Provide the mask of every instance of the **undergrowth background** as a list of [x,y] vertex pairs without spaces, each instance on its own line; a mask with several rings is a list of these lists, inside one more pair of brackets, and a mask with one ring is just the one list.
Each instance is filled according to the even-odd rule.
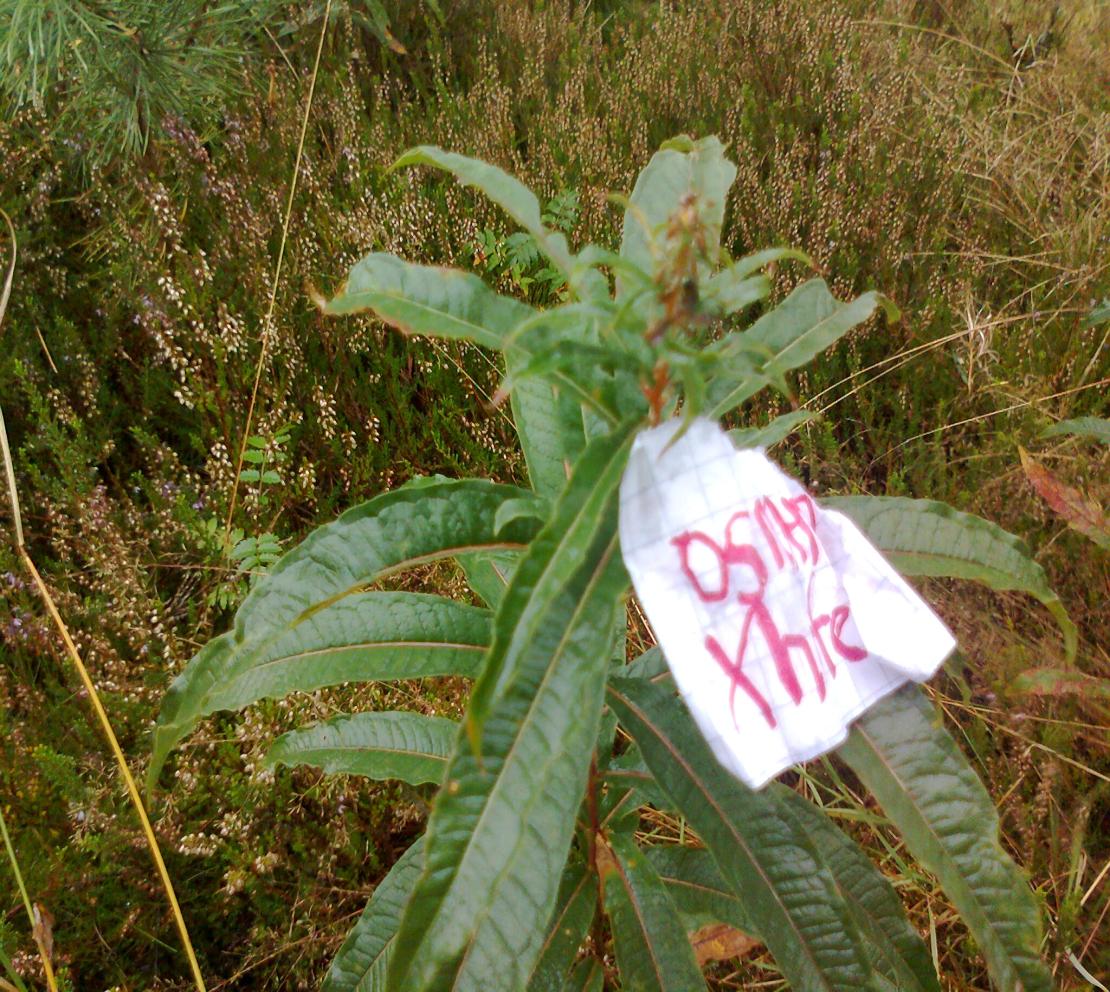
[[[526,3],[462,0],[436,5],[391,3],[387,42],[346,6],[328,25],[253,430],[270,481],[244,483],[234,525],[240,538],[270,534],[285,547],[345,507],[420,473],[522,480],[524,470],[504,410],[489,408],[499,371],[481,349],[400,338],[369,319],[322,320],[309,300],[370,249],[479,270],[492,282],[542,304],[555,293],[532,249],[484,201],[430,173],[386,171],[402,149],[424,141],[499,163],[537,189],[572,242],[619,240],[609,192],[627,190],[657,144],[676,133],[719,134],[739,164],[723,241],[734,254],[786,242],[815,256],[839,296],[879,287],[903,307],[902,323],[864,328],[796,383],[799,399],[825,415],[774,452],[815,490],[934,497],[987,516],[1027,540],[1081,628],[1080,672],[1110,680],[1107,557],[1043,504],[1022,475],[1019,444],[1066,483],[1106,502],[1108,454],[1093,442],[1038,438],[1057,419],[1108,413],[1109,327],[1098,306],[1110,293],[1110,11],[1103,3],[953,0]],[[272,6],[253,42],[223,67],[229,84],[198,113],[166,112],[137,157],[103,155],[102,131],[75,114],[0,96],[0,205],[14,217],[21,247],[0,348],[0,393],[13,442],[29,540],[137,768],[161,694],[186,659],[227,621],[250,579],[224,549],[223,528],[254,375],[320,19]],[[177,757],[174,780],[152,811],[211,989],[314,988],[370,890],[422,824],[429,795],[417,789],[258,768],[262,745],[283,729],[334,709],[383,707],[388,693],[425,712],[454,712],[462,686],[327,690],[211,722]],[[53,915],[56,957],[71,988],[185,989],[185,966],[140,833],[56,640],[12,553],[0,549],[0,794],[32,896]],[[1063,666],[1063,648],[1049,618],[1027,600],[936,581],[924,590],[960,637],[962,662],[934,687],[1000,806],[1005,842],[1031,875],[1049,919],[1046,951],[1062,988],[1087,988],[1065,955],[1070,949],[1096,976],[1110,974],[1110,879],[1109,681],[1034,695],[1013,686],[1022,671]],[[987,989],[973,946],[933,881],[912,866],[877,812],[853,828],[896,883],[922,932],[932,931],[946,988]],[[29,978],[40,968],[5,872],[0,940]],[[767,956],[714,965],[719,989],[775,979]],[[819,769],[832,807],[853,784]],[[460,580],[443,567],[422,578],[439,590]],[[662,817],[643,828],[671,838],[682,828]],[[755,407],[743,416],[755,423],[780,410]]]

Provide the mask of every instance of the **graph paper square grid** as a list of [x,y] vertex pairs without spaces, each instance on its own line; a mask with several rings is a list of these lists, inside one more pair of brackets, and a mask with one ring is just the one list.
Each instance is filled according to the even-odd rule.
[[[782,507],[811,507],[804,489],[755,450],[738,451],[716,423],[696,419],[676,441],[677,420],[639,435],[621,486],[620,545],[636,589],[684,700],[720,762],[755,788],[791,765],[815,757],[841,743],[851,722],[871,705],[911,679],[925,680],[955,645],[945,628],[846,517],[814,508],[812,525],[799,508],[791,522],[795,530],[778,533],[757,523],[761,505],[770,514]],[[797,529],[816,539],[817,552],[794,536]]]

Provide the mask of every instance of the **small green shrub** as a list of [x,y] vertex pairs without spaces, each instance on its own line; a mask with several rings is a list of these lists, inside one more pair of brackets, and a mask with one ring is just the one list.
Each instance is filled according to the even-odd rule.
[[[733,261],[719,248],[726,194],[737,173],[716,139],[670,141],[643,170],[627,203],[620,254],[590,245],[573,254],[564,235],[544,224],[536,196],[496,166],[426,146],[408,152],[398,164],[437,166],[485,193],[528,233],[568,286],[567,302],[543,311],[495,293],[475,276],[373,252],[355,265],[340,292],[322,305],[330,315],[370,311],[407,333],[466,340],[503,353],[508,395],[533,487],[425,477],[352,508],[283,557],[249,592],[230,631],[203,647],[172,685],[159,716],[148,783],[153,788],[169,753],[208,714],[346,681],[461,675],[476,680],[461,723],[410,712],[363,712],[286,734],[271,749],[267,763],[306,764],[336,772],[439,786],[426,831],[385,877],[329,971],[326,989],[495,989],[600,988],[619,979],[625,988],[690,990],[704,983],[686,934],[693,921],[712,919],[760,936],[793,989],[940,989],[931,959],[888,881],[820,809],[783,784],[752,792],[723,772],[667,683],[658,648],[629,659],[625,604],[628,585],[617,538],[617,489],[633,437],[644,423],[677,413],[720,416],[771,387],[790,395],[788,378],[888,303],[874,291],[842,304],[819,278],[802,282],[775,308],[766,265],[806,258],[790,249],[771,249]],[[1052,979],[1039,957],[1040,925],[1032,892],[999,843],[997,817],[987,793],[919,689],[910,686],[874,706],[838,753],[884,809],[921,865],[938,876],[1002,990],[1048,990]],[[958,576],[1034,594],[1056,613],[1074,652],[1073,629],[1040,570],[1015,539],[990,523],[931,501],[850,497],[835,500],[907,574]],[[439,559],[455,559],[485,605],[389,588],[391,576]],[[637,843],[641,817],[650,808],[681,815],[706,848]],[[787,414],[747,441],[783,435],[802,419]]]

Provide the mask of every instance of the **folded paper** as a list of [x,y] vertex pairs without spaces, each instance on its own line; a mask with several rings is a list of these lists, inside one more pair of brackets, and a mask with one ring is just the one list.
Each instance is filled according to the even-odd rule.
[[698,417],[682,433],[677,419],[641,433],[634,443],[620,491],[620,538],[625,564],[684,700],[721,764],[756,789],[788,767],[828,751],[844,740],[850,723],[875,702],[909,680],[925,681],[956,645],[946,627],[845,516],[819,507],[802,486],[781,472],[760,449],[737,450],[717,423]]

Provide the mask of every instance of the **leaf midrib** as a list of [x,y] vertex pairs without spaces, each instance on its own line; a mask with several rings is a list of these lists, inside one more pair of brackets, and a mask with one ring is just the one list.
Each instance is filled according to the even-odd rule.
[[833,986],[826,980],[822,969],[778,892],[777,887],[772,884],[762,865],[754,856],[745,839],[734,831],[719,805],[703,785],[700,777],[695,775],[694,771],[683,755],[674,748],[668,738],[662,735],[642,710],[610,684],[607,690],[619,698],[634,711],[673,757],[687,772],[689,777],[697,786],[739,848],[743,850],[749,862],[780,909],[790,928],[795,934],[799,944],[825,988],[833,992]]
[[[509,764],[526,729],[534,719],[537,708],[535,704],[547,687],[567,646],[570,630],[574,628],[592,591],[600,581],[619,543],[619,537],[615,533],[598,561],[556,648],[546,669],[532,701],[506,754],[502,769]],[[457,989],[457,984],[474,943],[474,937],[491,910],[487,907],[476,920],[471,930],[471,938],[456,970],[456,977],[452,984],[452,990]],[[475,836],[493,803],[494,796],[505,779],[500,775],[489,795],[490,800],[485,803],[471,837]],[[508,858],[490,887],[491,891],[498,888],[508,871],[512,859]],[[535,789],[531,803],[524,809],[525,814],[544,797],[541,790]],[[552,762],[545,766],[545,781],[549,778]],[[458,859],[461,866],[463,857]]]
[[916,813],[919,821],[934,841],[943,858],[950,868],[955,868],[956,886],[967,892],[977,911],[996,944],[1001,947],[1003,954],[1000,960],[997,953],[992,953],[992,957],[1001,965],[1005,965],[1012,977],[1020,982],[1020,978],[1014,971],[1005,948],[1005,942],[998,932],[990,914],[980,901],[974,889],[966,884],[964,876],[958,865],[945,847],[943,841],[921,809],[915,794],[905,783],[861,723],[855,729],[867,744],[872,753],[897,785]]

